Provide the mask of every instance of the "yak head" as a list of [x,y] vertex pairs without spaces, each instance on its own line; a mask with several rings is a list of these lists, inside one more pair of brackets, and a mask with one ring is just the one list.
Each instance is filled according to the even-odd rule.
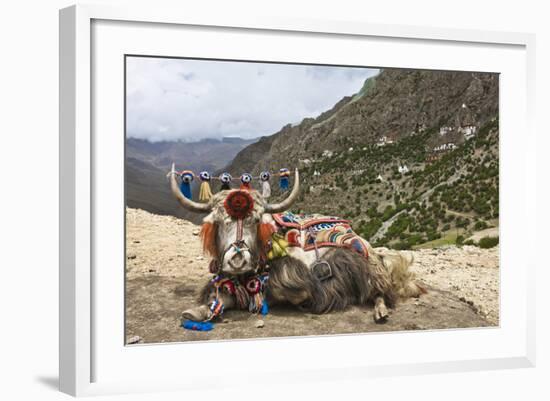
[[288,197],[280,203],[272,204],[266,202],[258,191],[244,189],[224,190],[214,195],[208,203],[198,203],[184,197],[180,191],[175,176],[174,166],[172,166],[171,185],[172,193],[183,207],[193,212],[208,213],[204,219],[201,231],[201,236],[204,251],[210,255],[217,265],[217,270],[229,275],[239,275],[254,272],[259,266],[260,258],[265,256],[266,246],[274,230],[270,214],[287,210],[297,198],[299,193],[299,174],[296,168],[293,189]]

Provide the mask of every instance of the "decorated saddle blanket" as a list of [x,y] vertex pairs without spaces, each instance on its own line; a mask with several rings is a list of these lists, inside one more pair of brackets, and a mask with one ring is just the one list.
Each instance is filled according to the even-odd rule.
[[306,251],[314,250],[315,248],[332,247],[340,247],[352,249],[366,258],[368,257],[368,242],[364,239],[354,232],[349,221],[341,218],[316,214],[295,214],[288,212],[273,214],[272,216],[276,223],[278,228],[277,232],[289,246],[300,247]]

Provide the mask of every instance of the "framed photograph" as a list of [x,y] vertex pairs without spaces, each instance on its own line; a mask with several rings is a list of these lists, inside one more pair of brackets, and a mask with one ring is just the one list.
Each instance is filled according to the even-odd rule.
[[60,11],[60,390],[73,395],[84,395],[235,386],[232,377],[212,369],[212,360],[228,360],[252,382],[270,379],[286,382],[351,377],[357,380],[383,375],[526,367],[535,364],[533,259],[529,238],[535,214],[534,136],[530,124],[533,107],[533,35],[377,25],[355,22],[312,21],[247,17],[237,20],[154,10],[75,6]]

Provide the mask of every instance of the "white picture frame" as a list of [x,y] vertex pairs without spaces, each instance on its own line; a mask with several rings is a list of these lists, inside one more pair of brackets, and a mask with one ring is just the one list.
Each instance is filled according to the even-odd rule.
[[[207,378],[208,369],[200,363],[182,379],[182,371],[173,373],[178,359],[213,354],[231,357],[248,350],[273,355],[271,378],[284,381],[337,379],[343,377],[360,380],[366,377],[535,366],[534,312],[534,252],[528,252],[532,245],[514,233],[519,230],[535,231],[535,143],[532,125],[534,108],[534,36],[530,34],[441,29],[409,26],[376,25],[358,21],[325,21],[272,18],[250,15],[238,19],[186,14],[184,10],[79,5],[60,10],[60,390],[73,395],[84,395],[186,389],[200,389],[203,385],[226,387],[237,385],[229,377],[218,379],[214,385]],[[175,45],[160,39],[176,35],[188,35],[191,29],[207,48],[188,55],[197,56],[200,51],[222,58],[230,58],[230,46],[216,48],[209,45],[207,35],[224,35],[228,42],[260,36],[274,46],[241,45],[242,59],[253,57],[268,61],[292,61],[292,44],[287,55],[275,53],[285,39],[329,45],[332,40],[338,40],[342,49],[317,60],[326,62],[328,57],[363,66],[360,59],[352,60],[346,47],[365,42],[392,47],[406,42],[411,48],[424,46],[427,53],[436,51],[447,54],[472,51],[479,55],[479,70],[485,70],[482,65],[503,66],[488,70],[501,73],[501,196],[507,195],[501,206],[501,261],[504,266],[501,287],[501,326],[495,329],[361,335],[143,346],[126,350],[120,332],[120,285],[124,273],[116,268],[103,272],[106,264],[120,266],[124,257],[117,248],[102,252],[103,235],[120,248],[122,240],[118,223],[111,234],[105,230],[105,221],[115,222],[120,209],[109,210],[109,200],[101,198],[106,189],[120,184],[121,173],[109,168],[119,165],[122,137],[94,136],[94,132],[117,132],[123,122],[119,117],[123,99],[105,98],[106,81],[111,89],[120,93],[120,70],[112,78],[103,73],[123,66],[119,54],[149,52],[164,43],[156,52],[173,56]],[[379,53],[380,61],[371,65],[419,68],[461,69],[461,60],[420,61],[407,58],[407,52]],[[424,349],[424,360],[414,353],[385,356],[377,353],[389,340],[397,351],[407,343]],[[338,357],[340,347],[361,347],[373,345],[369,358],[360,359],[361,353],[345,358]],[[157,368],[158,375],[149,374],[146,381],[130,368],[142,361],[142,369]],[[285,360],[276,357],[285,350],[301,356],[292,367],[285,366]],[[521,258],[508,251],[512,243],[524,251]],[[106,313],[105,302],[113,297],[113,314]],[[508,193],[511,181],[520,183],[520,190]],[[443,352],[442,338],[455,346]],[[316,359],[315,349],[323,348],[325,357]],[[519,139],[509,133],[514,130],[525,132]],[[114,114],[103,114],[107,106]],[[317,58],[312,49],[310,60]],[[103,294],[97,297],[98,286]]]

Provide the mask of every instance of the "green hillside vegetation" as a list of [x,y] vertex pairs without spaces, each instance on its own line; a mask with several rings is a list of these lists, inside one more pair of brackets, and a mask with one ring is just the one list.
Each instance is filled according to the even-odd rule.
[[[378,246],[389,246],[400,249],[408,249],[427,243],[444,245],[455,243],[469,233],[487,228],[496,222],[499,216],[498,187],[499,164],[498,159],[498,118],[493,118],[480,128],[476,136],[454,149],[443,154],[440,159],[430,163],[425,162],[432,149],[430,141],[434,134],[435,128],[400,139],[394,143],[382,146],[345,143],[354,149],[335,154],[330,158],[316,155],[312,165],[302,169],[304,192],[297,206],[302,211],[338,215],[352,220],[356,231]],[[407,165],[410,171],[406,173],[398,173],[399,165]],[[313,177],[314,170],[320,172],[320,177]],[[383,234],[379,232],[385,223],[387,227]],[[383,176],[384,182],[377,179],[378,175]]]

